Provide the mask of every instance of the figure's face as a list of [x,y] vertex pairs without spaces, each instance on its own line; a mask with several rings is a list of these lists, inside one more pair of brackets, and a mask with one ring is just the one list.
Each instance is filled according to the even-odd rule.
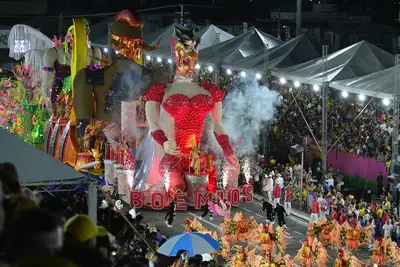
[[174,60],[176,68],[175,73],[176,76],[182,76],[188,78],[192,78],[194,74],[195,70],[195,66],[197,61],[198,55],[196,48],[197,42],[191,39],[187,39],[182,42],[180,42],[174,39],[171,39],[171,43],[174,49]]

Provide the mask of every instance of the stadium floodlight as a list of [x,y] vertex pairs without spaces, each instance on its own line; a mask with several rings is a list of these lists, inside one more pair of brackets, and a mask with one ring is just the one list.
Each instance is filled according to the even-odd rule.
[[230,75],[232,74],[232,70],[231,69],[227,69],[226,72],[229,76]]
[[361,95],[358,96],[358,97],[360,101],[364,101],[366,98],[365,96],[361,94]]
[[383,99],[383,104],[387,106],[391,103],[390,102],[388,99]]
[[151,56],[147,55],[146,58],[147,60],[151,60]]
[[196,69],[200,69],[202,67],[198,64],[196,64],[195,67]]
[[209,72],[213,72],[213,70],[214,70],[212,66],[209,66],[208,69]]
[[168,59],[168,63],[171,64],[172,62],[172,60],[170,59]]
[[246,77],[246,72],[243,71],[240,73],[241,77]]
[[157,62],[160,63],[162,62],[162,59],[159,57],[157,57]]
[[319,88],[320,89],[318,85],[314,85],[313,88],[313,90],[317,92],[318,90],[319,92]]
[[256,74],[256,79],[259,80],[262,78],[262,75],[259,73]]
[[295,80],[294,85],[295,88],[299,88],[300,86],[300,82],[296,81]]
[[108,53],[108,48],[104,47],[106,48],[103,48],[104,53]]
[[344,98],[348,97],[348,93],[346,91],[342,91],[342,93],[341,93]]
[[286,83],[286,79],[284,78],[280,78],[280,82],[281,84],[285,84]]

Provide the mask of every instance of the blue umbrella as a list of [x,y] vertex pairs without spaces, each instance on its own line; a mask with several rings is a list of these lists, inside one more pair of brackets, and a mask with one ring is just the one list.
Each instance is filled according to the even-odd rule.
[[176,235],[167,240],[157,251],[161,254],[169,256],[176,256],[178,251],[183,250],[187,252],[189,256],[193,256],[197,254],[201,255],[204,254],[211,253],[217,251],[220,247],[220,243],[216,240],[209,236],[196,232],[187,233],[181,234]]

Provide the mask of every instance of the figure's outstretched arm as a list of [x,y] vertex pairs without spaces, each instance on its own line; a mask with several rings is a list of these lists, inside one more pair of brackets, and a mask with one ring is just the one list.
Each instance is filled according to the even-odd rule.
[[149,127],[150,133],[154,140],[164,148],[166,153],[173,155],[178,155],[179,153],[174,142],[170,142],[167,137],[164,131],[159,127],[160,119],[160,104],[159,102],[151,101],[147,101],[145,105],[145,112]]
[[217,141],[221,147],[223,151],[225,156],[233,163],[237,162],[235,155],[234,150],[229,140],[229,136],[226,134],[222,124],[222,102],[216,102],[210,114],[214,129],[214,133]]
[[145,112],[149,127],[150,133],[157,143],[159,143],[162,147],[164,142],[168,141],[168,139],[165,134],[163,130],[161,130],[159,126],[160,118],[160,103],[153,101],[147,101],[145,105]]

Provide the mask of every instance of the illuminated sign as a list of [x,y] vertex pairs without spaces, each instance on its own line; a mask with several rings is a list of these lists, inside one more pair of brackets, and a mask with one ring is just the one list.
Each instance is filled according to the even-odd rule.
[[[200,209],[210,201],[212,201],[215,194],[218,198],[223,199],[229,201],[232,206],[237,206],[241,201],[241,194],[242,196],[242,202],[253,202],[253,197],[252,193],[254,188],[250,185],[244,185],[241,190],[238,188],[232,188],[228,190],[218,190],[214,193],[212,192],[198,193],[194,196],[195,201],[194,206],[195,209]],[[155,210],[160,210],[164,208],[168,205],[169,197],[163,192],[152,191],[154,192],[149,192],[151,199],[151,207]],[[140,208],[144,206],[144,192],[135,190],[131,192],[131,204],[133,207]],[[177,210],[186,210],[187,206],[185,200],[188,195],[184,192],[176,193]],[[225,199],[225,193],[227,193],[227,199]]]

